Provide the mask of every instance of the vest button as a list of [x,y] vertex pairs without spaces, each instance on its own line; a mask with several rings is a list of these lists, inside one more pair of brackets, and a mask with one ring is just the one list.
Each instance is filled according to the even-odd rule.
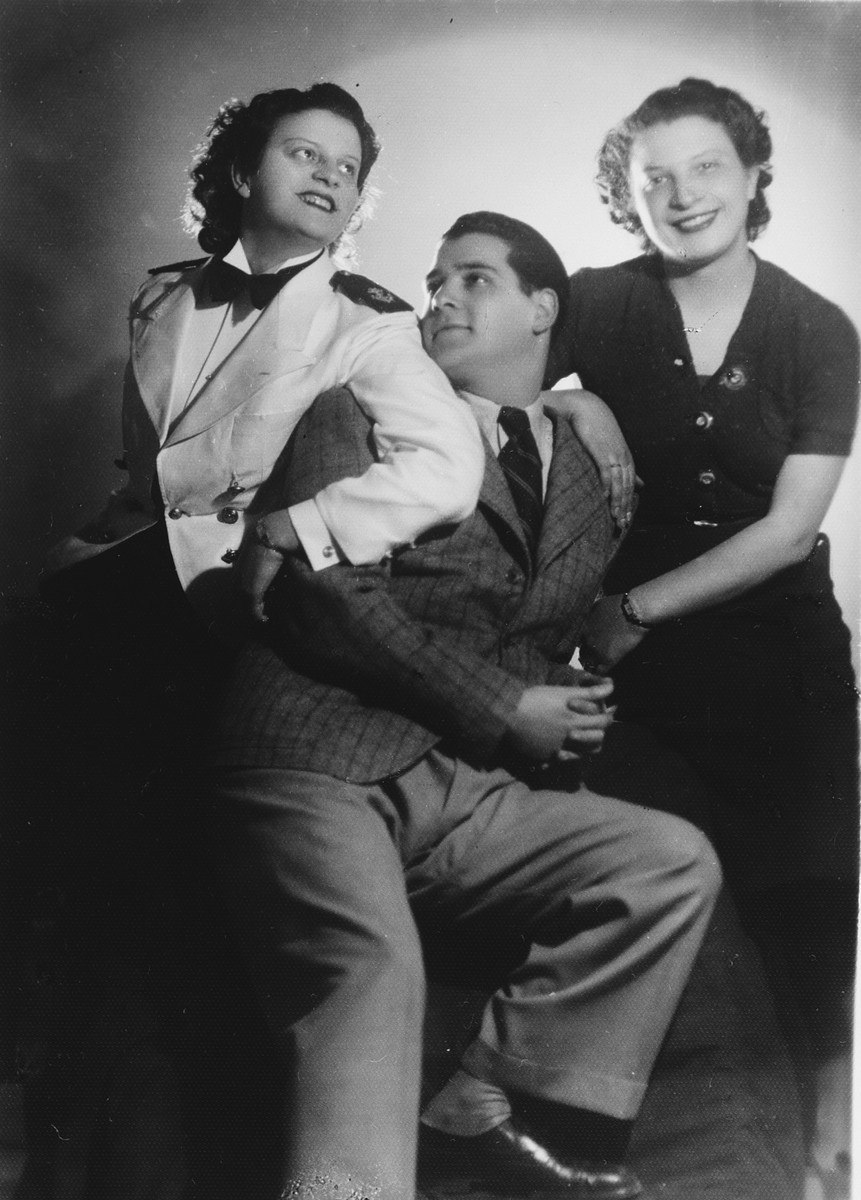
[[239,518],[239,514],[236,509],[229,507],[224,507],[217,515],[218,522],[219,521],[226,524],[235,524]]
[[168,517],[173,520],[177,520],[181,518],[183,514],[182,510],[178,508],[171,508],[168,512]]
[[704,470],[699,473],[698,480],[701,485],[705,487],[711,487],[716,482],[716,474],[711,470]]
[[222,561],[228,564],[232,564],[238,558],[239,552],[237,549],[228,549],[221,557]]
[[695,426],[699,429],[704,431],[710,429],[714,422],[714,417],[710,412],[703,411],[698,414],[695,420]]

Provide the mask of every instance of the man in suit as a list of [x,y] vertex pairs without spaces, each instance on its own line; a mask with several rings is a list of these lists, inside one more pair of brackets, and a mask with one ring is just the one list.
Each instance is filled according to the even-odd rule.
[[[565,268],[545,239],[529,226],[497,214],[475,213],[459,219],[444,237],[429,277],[424,343],[470,405],[485,435],[485,472],[478,508],[466,521],[435,530],[378,565],[317,572],[299,556],[289,557],[270,594],[266,635],[242,651],[217,731],[215,794],[226,888],[288,1069],[285,1192],[305,1200],[343,1196],[403,1200],[413,1197],[425,981],[418,929],[479,945],[504,938],[523,949],[484,1011],[481,1028],[451,1079],[422,1111],[422,1154],[460,1157],[473,1177],[508,1193],[621,1199],[639,1194],[639,1181],[618,1162],[653,1062],[704,933],[719,885],[719,869],[708,841],[687,822],[590,792],[579,780],[580,759],[598,750],[613,716],[606,706],[613,685],[568,666],[614,545],[612,523],[594,466],[566,422],[544,409],[540,394],[552,332],[567,293]],[[320,397],[297,431],[282,462],[284,503],[293,504],[339,475],[359,476],[374,448],[368,422],[346,390]]]
[[[131,352],[123,401],[124,454],[120,463],[130,476],[95,520],[53,550],[46,574],[109,555],[144,595],[151,591],[153,572],[176,581],[209,625],[228,631],[236,580],[227,568],[242,552],[245,581],[256,602],[281,563],[280,551],[300,546],[319,570],[339,560],[371,563],[440,521],[460,519],[474,507],[482,468],[480,440],[470,415],[422,349],[415,316],[408,305],[371,281],[339,269],[334,254],[360,218],[366,180],[381,148],[356,99],[332,83],[320,83],[304,91],[283,88],[221,107],[193,171],[187,221],[210,257],[156,269],[136,293],[130,309]],[[347,383],[373,422],[377,460],[364,478],[335,482],[287,513],[264,514],[257,494],[301,415],[321,391]],[[94,591],[118,570],[104,562],[97,573],[76,572],[79,583]]]

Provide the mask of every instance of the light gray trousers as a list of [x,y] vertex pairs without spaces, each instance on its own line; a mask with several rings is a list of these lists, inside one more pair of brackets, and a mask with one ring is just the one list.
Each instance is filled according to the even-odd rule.
[[569,791],[536,791],[503,770],[481,771],[434,750],[398,779],[361,786],[306,772],[270,769],[229,770],[218,775],[216,792],[227,893],[272,1026],[288,1060],[286,1197],[410,1200],[414,1192],[425,982],[419,927],[525,939],[529,952],[487,1004],[480,1032],[462,1061],[469,1072],[500,1086],[626,1119],[637,1112],[657,1053],[700,946],[720,884],[720,871],[709,841],[692,825],[674,816],[592,793],[579,784]]

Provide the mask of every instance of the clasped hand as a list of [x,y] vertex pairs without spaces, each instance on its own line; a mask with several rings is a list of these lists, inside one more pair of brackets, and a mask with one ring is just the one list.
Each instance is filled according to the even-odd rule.
[[536,685],[526,689],[509,724],[508,736],[509,744],[519,754],[538,762],[566,762],[599,752],[606,732],[613,720],[614,708],[607,708],[607,701],[613,690],[611,679],[582,671],[576,684],[571,686]]

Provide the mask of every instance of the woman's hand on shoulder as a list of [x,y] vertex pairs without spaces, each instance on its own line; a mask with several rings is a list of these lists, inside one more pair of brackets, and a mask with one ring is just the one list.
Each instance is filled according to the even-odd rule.
[[588,391],[576,389],[561,389],[545,393],[546,402],[569,418],[576,433],[595,463],[616,525],[624,530],[632,519],[634,490],[637,480],[634,461],[617,421],[609,408],[599,397]]

